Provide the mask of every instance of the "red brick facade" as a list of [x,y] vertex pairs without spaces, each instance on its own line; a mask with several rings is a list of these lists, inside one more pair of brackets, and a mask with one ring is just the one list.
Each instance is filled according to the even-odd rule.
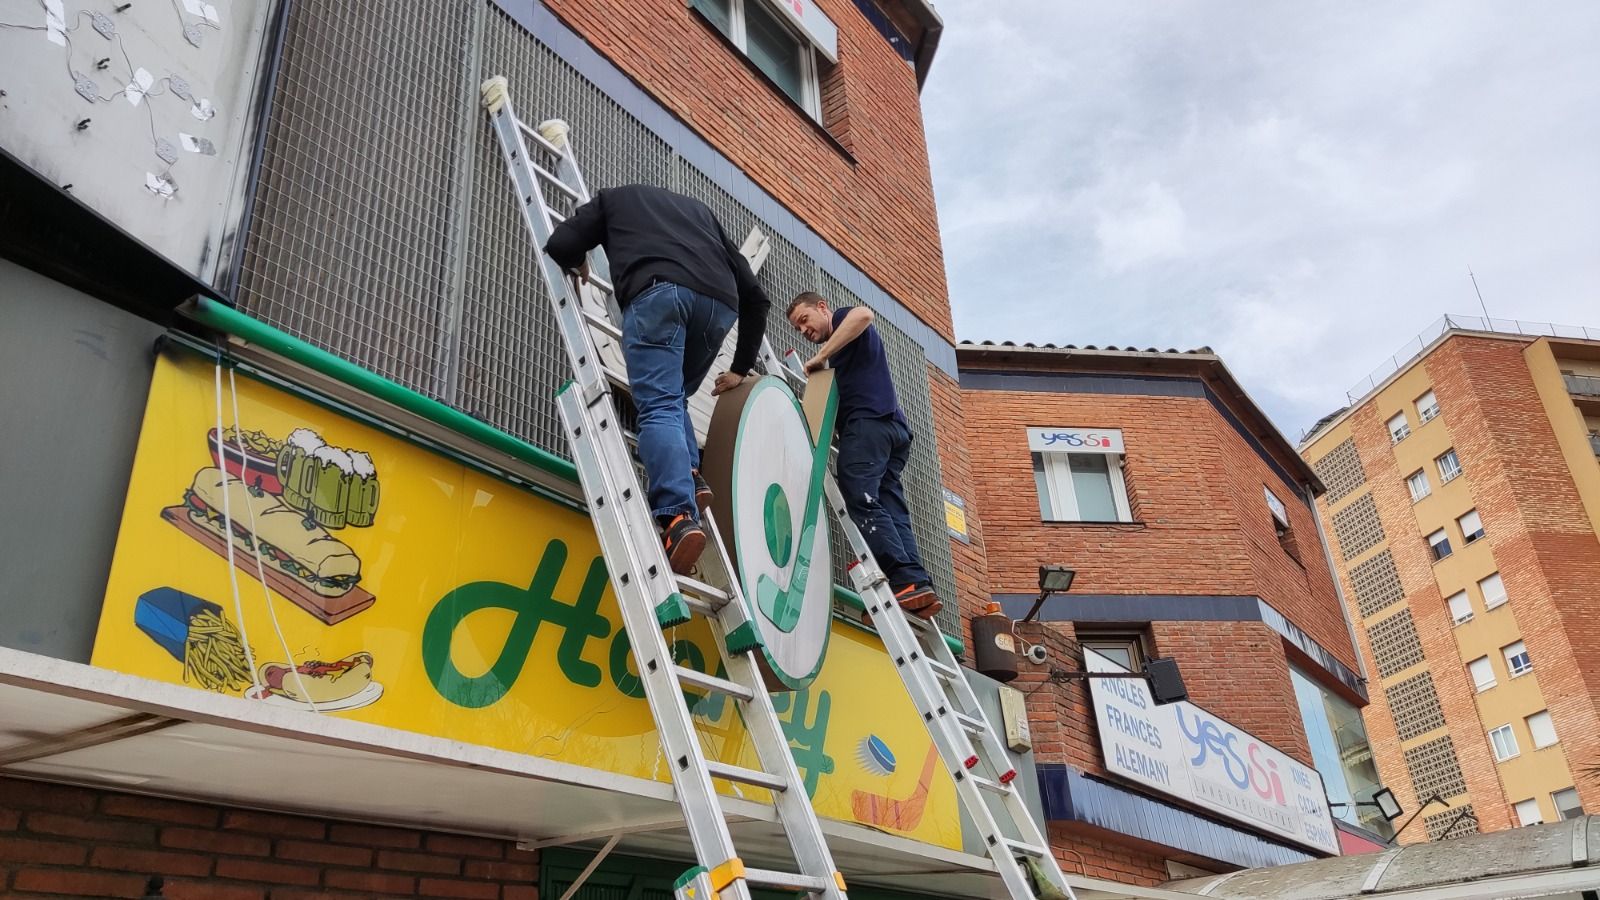
[[1574,770],[1574,781],[1585,809],[1600,809],[1600,781],[1578,773],[1600,762],[1600,628],[1594,591],[1600,583],[1600,546],[1534,386],[1521,343],[1459,336],[1447,341],[1425,360],[1440,402],[1449,412],[1447,421],[1490,543],[1525,642],[1536,664],[1543,695]]
[[[1233,396],[1231,386],[1211,375],[1210,357],[1187,359],[1176,355],[1160,358],[1140,373],[1186,379],[1188,397],[1169,390],[1116,392],[1115,381],[1098,382],[1108,392],[1058,392],[1004,380],[962,389],[968,447],[974,461],[969,512],[981,518],[991,590],[1003,594],[1035,594],[1039,564],[1064,563],[1077,571],[1071,594],[1193,596],[1195,605],[1215,604],[1208,596],[1255,596],[1270,604],[1353,670],[1357,663],[1310,506],[1274,467],[1311,482],[1310,474],[1280,438],[1258,438],[1272,465],[1242,435],[1212,397]],[[1141,630],[1150,653],[1177,659],[1192,701],[1309,765],[1312,761],[1288,666],[1301,653],[1262,621],[1139,621],[1131,617],[1124,630]],[[1126,485],[1135,524],[1093,525],[1042,522],[1027,436],[1028,427],[1120,428],[1124,440]],[[1050,622],[1019,627],[1019,642],[1045,644],[1050,658],[1046,666],[1027,665],[1014,686],[1027,693],[1036,759],[1042,763],[1065,763],[1089,775],[1106,776],[1096,724],[1084,683],[1051,684],[1048,668],[1080,669],[1079,626],[1106,630],[1106,623]],[[1066,870],[1151,885],[1168,879],[1166,859],[1217,867],[1178,851],[1087,826],[1053,823],[1051,833]],[[1112,374],[1068,353],[1003,356],[961,348],[964,383],[968,372],[1056,375]],[[1280,541],[1262,487],[1270,488],[1288,510],[1290,533]],[[1235,420],[1268,429],[1255,409],[1230,403],[1227,408]],[[1316,673],[1318,665],[1298,657],[1302,669]]]
[[817,0],[817,5],[838,26],[839,66],[824,82],[825,118],[834,129],[832,137],[765,79],[682,0],[548,0],[551,10],[877,283],[947,339],[954,337],[916,75],[850,0]]
[[0,778],[0,895],[140,898],[153,875],[164,879],[162,896],[176,900],[353,900],[378,896],[449,898],[472,900],[538,900],[537,856],[505,841],[259,812],[12,779]]

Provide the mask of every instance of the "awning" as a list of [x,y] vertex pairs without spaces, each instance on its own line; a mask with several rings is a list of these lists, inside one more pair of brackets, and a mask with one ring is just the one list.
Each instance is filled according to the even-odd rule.
[[[0,774],[258,809],[511,839],[533,847],[567,845],[600,847],[615,838],[615,853],[685,859],[693,856],[668,784],[363,723],[272,707],[0,647]],[[847,880],[894,889],[927,891],[936,879],[939,894],[972,898],[1004,896],[990,860],[827,819],[823,830]],[[742,853],[753,865],[781,867],[786,844],[771,807],[728,797],[723,803]],[[1181,893],[1128,888],[1094,879],[1080,879],[1082,900],[1185,898]]]

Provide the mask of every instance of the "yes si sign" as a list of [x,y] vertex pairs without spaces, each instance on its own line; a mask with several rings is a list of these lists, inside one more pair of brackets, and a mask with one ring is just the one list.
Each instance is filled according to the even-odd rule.
[[1124,452],[1122,432],[1118,429],[1042,428],[1028,428],[1029,451],[1096,453],[1119,454]]

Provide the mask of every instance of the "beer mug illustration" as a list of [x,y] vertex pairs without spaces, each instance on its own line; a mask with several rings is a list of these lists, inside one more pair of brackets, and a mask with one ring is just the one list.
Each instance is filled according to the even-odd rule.
[[313,509],[313,495],[316,489],[318,464],[312,457],[313,453],[326,445],[321,438],[309,429],[299,428],[290,433],[278,455],[277,462],[278,475],[282,486],[281,498],[286,505],[309,516]]
[[329,446],[322,446],[310,456],[316,473],[311,499],[311,514],[317,523],[329,529],[337,529],[345,526],[351,485],[354,475],[349,454],[342,450]]
[[350,483],[346,511],[346,525],[353,527],[370,527],[374,522],[379,503],[379,483],[370,456],[364,452],[349,450],[353,472],[349,479]]

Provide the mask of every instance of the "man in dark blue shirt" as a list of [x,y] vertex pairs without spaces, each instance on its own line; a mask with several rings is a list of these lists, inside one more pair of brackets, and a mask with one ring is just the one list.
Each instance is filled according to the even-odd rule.
[[932,590],[931,581],[920,561],[901,482],[913,438],[904,415],[898,405],[881,338],[873,325],[874,313],[865,307],[842,307],[834,310],[821,295],[806,291],[795,298],[786,310],[790,323],[819,348],[805,364],[807,373],[831,366],[838,386],[838,480],[848,511],[867,542],[903,609],[929,619],[942,607]]

